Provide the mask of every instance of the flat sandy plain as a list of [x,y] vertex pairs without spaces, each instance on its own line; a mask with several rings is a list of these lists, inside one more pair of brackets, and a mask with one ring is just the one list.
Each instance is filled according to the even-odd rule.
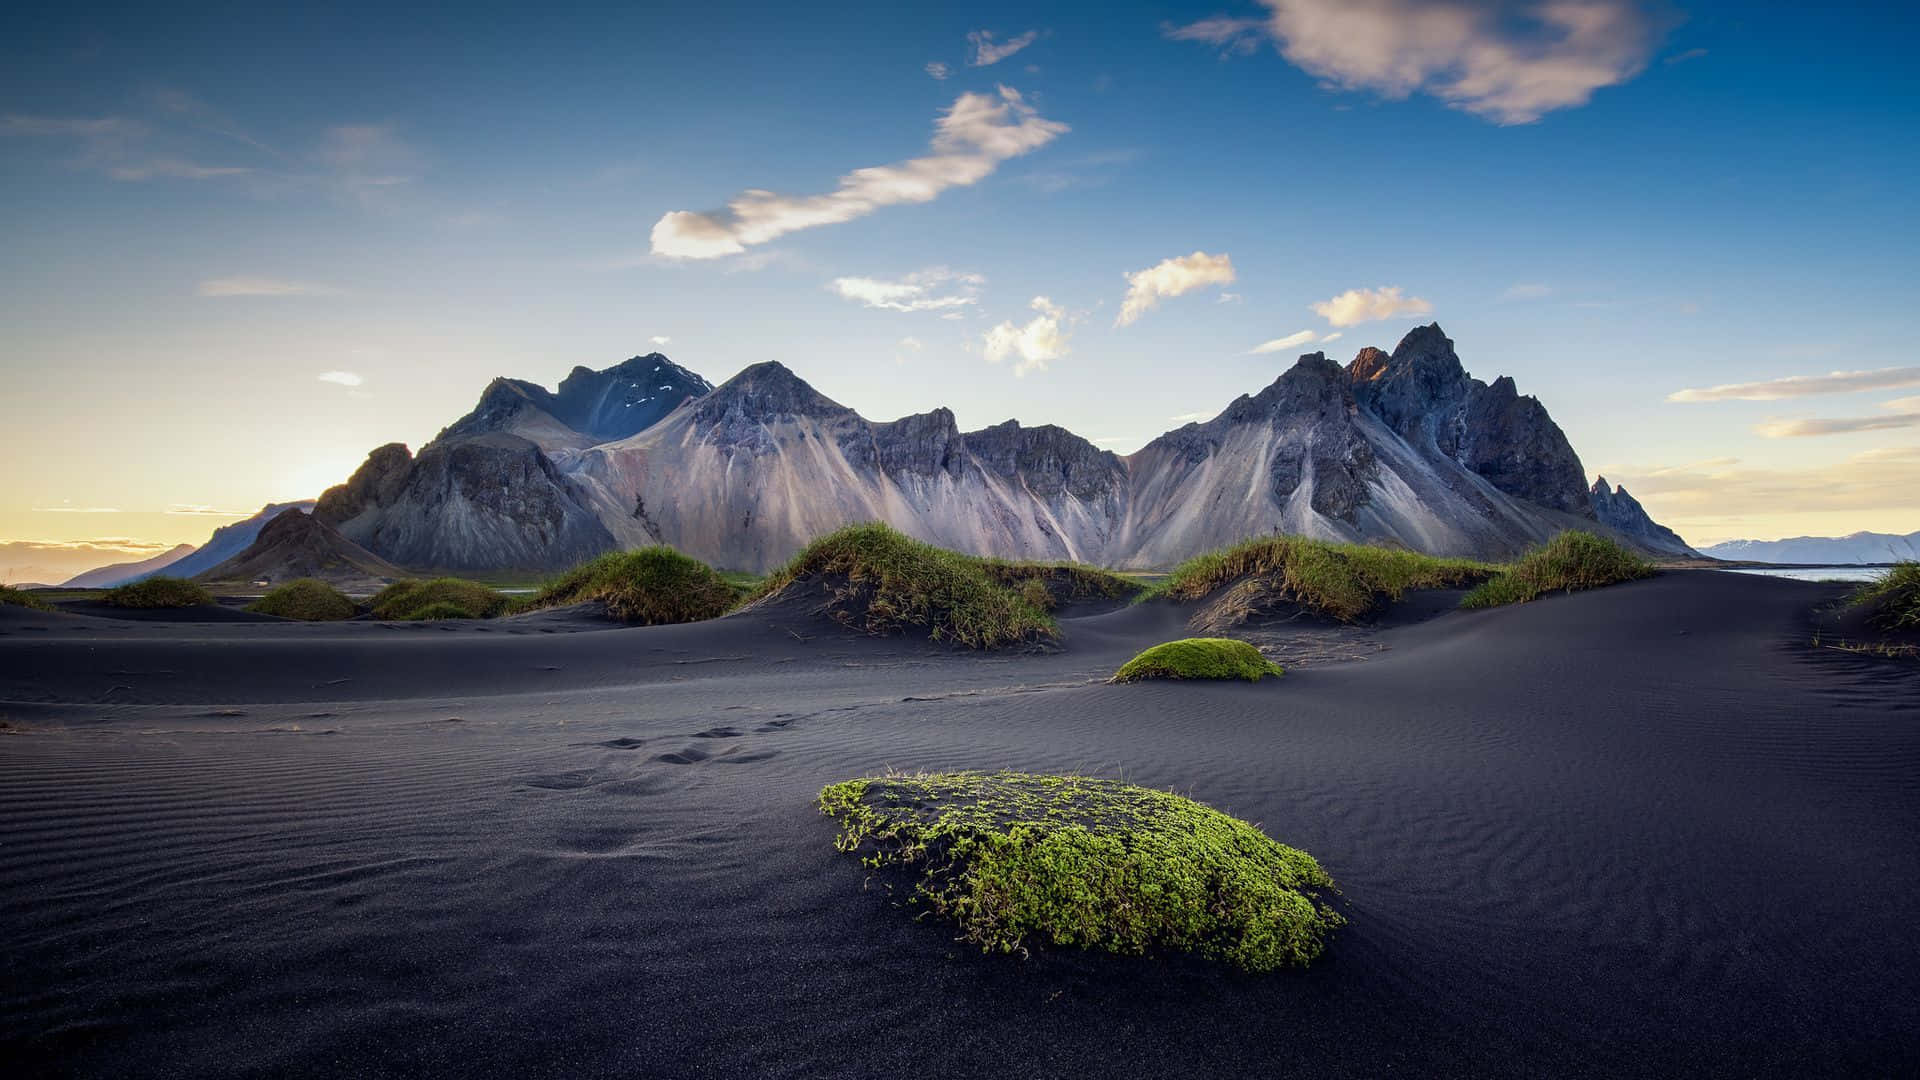
[[[1181,633],[1182,610],[1152,604],[1065,619],[1066,648],[1050,655],[982,655],[851,636],[779,609],[683,627],[616,629],[559,614],[476,624],[169,622],[0,611],[0,1058],[10,1076],[1439,1076],[1914,1075],[1920,1072],[1920,664],[1811,648],[1810,610],[1839,593],[1832,585],[1684,570],[1591,593],[1406,622],[1315,652],[1302,629],[1290,646],[1310,661],[1262,685],[1103,684],[1132,652]],[[1189,958],[1037,951],[1029,958],[982,955],[873,889],[812,802],[823,783],[889,769],[1076,770],[1179,791],[1247,819],[1316,856],[1342,885],[1348,924],[1312,969],[1252,977]]]

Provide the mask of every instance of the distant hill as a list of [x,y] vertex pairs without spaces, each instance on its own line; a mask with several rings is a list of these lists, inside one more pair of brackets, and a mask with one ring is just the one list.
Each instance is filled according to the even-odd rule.
[[1903,535],[1862,531],[1842,537],[1799,537],[1776,540],[1733,540],[1700,548],[1701,553],[1718,559],[1779,563],[1830,565],[1920,560],[1920,531]]
[[168,576],[195,577],[231,558],[252,544],[263,527],[271,520],[290,509],[311,510],[314,504],[310,500],[268,505],[251,517],[216,529],[206,543],[202,545],[191,555],[167,567]]
[[108,588],[159,573],[196,551],[195,545],[181,544],[165,552],[144,560],[112,564],[84,572],[64,582],[62,588]]
[[276,585],[300,578],[317,578],[347,589],[372,589],[410,575],[341,536],[336,530],[297,508],[290,508],[266,523],[252,544],[231,558],[197,576],[203,582],[247,583],[262,579]]

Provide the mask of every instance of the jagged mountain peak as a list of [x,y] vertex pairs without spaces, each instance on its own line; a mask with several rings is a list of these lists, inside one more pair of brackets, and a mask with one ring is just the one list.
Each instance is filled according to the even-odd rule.
[[696,419],[703,423],[713,423],[728,417],[737,417],[754,422],[764,423],[779,419],[802,417],[822,418],[854,415],[851,410],[822,394],[779,361],[766,361],[749,366],[699,401]]

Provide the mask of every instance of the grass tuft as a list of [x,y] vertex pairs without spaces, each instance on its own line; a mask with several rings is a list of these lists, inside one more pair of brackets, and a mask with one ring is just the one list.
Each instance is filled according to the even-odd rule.
[[988,561],[946,550],[909,538],[882,523],[848,526],[811,543],[782,568],[769,575],[747,603],[755,604],[775,598],[795,583],[817,583],[828,592],[824,613],[849,627],[877,636],[923,630],[930,639],[981,649],[1052,641],[1059,633],[1050,615],[998,580],[987,568]]
[[185,608],[216,603],[212,594],[195,582],[176,577],[156,576],[138,582],[120,586],[107,591],[100,599],[109,606],[138,609]]
[[1258,537],[1187,560],[1142,596],[1187,601],[1205,598],[1225,589],[1211,606],[1218,610],[1199,622],[1221,629],[1274,604],[1291,604],[1347,623],[1365,616],[1413,589],[1462,587],[1485,581],[1499,571],[1496,566],[1471,560],[1435,557],[1402,550],[1326,542],[1291,536]]
[[1484,608],[1529,601],[1549,592],[1590,589],[1651,576],[1656,571],[1650,563],[1614,541],[1583,531],[1566,531],[1518,559],[1499,574],[1471,591],[1461,602],[1463,608]]
[[1140,584],[1102,569],[1071,562],[1012,561],[994,558],[977,559],[981,570],[993,581],[1016,591],[1029,606],[1048,613],[1069,602],[1085,600],[1126,599],[1141,591]]
[[650,625],[706,620],[722,616],[738,602],[742,593],[707,565],[662,544],[629,551],[609,553],[579,565],[543,588],[527,605],[535,609],[593,601],[604,602],[609,615],[627,622]]
[[16,606],[43,612],[53,612],[55,608],[29,592],[9,586],[0,585],[0,606]]
[[278,586],[246,608],[251,611],[286,618],[307,621],[339,621],[353,618],[357,613],[357,607],[351,599],[328,583],[312,578],[302,578]]
[[502,614],[510,604],[509,597],[480,583],[458,578],[446,577],[437,579],[400,581],[388,586],[375,595],[370,602],[373,618],[384,620],[448,619],[453,618],[491,618]]
[[1111,681],[1119,684],[1150,679],[1206,679],[1210,680],[1239,679],[1253,681],[1284,674],[1283,667],[1268,660],[1250,643],[1223,638],[1187,638],[1154,646],[1137,655],[1118,670]]
[[1920,629],[1920,562],[1902,562],[1891,567],[1877,579],[1862,586],[1854,592],[1849,603],[1867,608],[1867,621],[1877,628],[1885,630],[1901,630]]
[[1177,795],[1102,779],[1010,773],[957,772],[861,778],[827,786],[820,794],[819,808],[839,821],[838,850],[860,854],[869,868],[905,870],[915,876],[910,900],[957,924],[967,940],[990,952],[1028,952],[1028,942],[1139,955],[1152,947],[1198,953],[1255,973],[1309,963],[1322,952],[1328,935],[1345,921],[1326,899],[1337,891],[1331,878],[1310,855],[1271,840],[1252,825]]

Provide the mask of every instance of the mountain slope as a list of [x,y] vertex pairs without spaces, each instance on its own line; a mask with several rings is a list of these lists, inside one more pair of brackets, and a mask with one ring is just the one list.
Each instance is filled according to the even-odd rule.
[[331,527],[297,508],[290,508],[264,526],[252,544],[229,559],[197,576],[197,580],[212,582],[249,582],[262,579],[278,584],[300,578],[317,578],[342,587],[369,589],[409,576],[405,572],[345,538]]
[[1657,554],[1688,556],[1698,554],[1670,529],[1653,521],[1638,501],[1631,496],[1624,487],[1612,488],[1603,477],[1598,477],[1590,492],[1596,517],[1600,521],[1633,540],[1640,546]]
[[1701,553],[1719,559],[1813,565],[1892,562],[1920,560],[1920,532],[1903,535],[1866,532],[1859,532],[1843,537],[1798,537],[1771,541],[1749,540],[1733,540],[1700,548]]
[[109,588],[135,579],[160,573],[172,564],[193,553],[196,549],[192,544],[181,544],[158,555],[142,561],[117,563],[87,571],[68,579],[59,587],[68,588]]

